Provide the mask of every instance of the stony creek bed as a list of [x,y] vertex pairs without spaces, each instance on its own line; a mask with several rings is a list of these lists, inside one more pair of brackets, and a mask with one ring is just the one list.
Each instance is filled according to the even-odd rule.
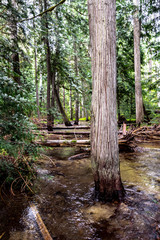
[[90,157],[77,160],[68,160],[69,157],[81,152],[80,148],[74,147],[44,148],[44,153],[47,157],[37,160],[36,167],[38,176],[35,182],[35,194],[30,197],[24,194],[20,194],[10,198],[5,197],[5,203],[0,201],[0,239],[9,240],[22,240],[45,239],[36,221],[33,213],[32,204],[35,206],[45,225],[52,239],[63,240],[112,240],[116,239],[127,240],[145,239],[144,240],[160,239],[160,148],[160,144],[140,144],[143,148],[143,152],[131,153],[120,153],[121,171],[122,178],[126,192],[126,196],[124,202],[120,204],[116,202],[111,204],[102,204],[95,202],[93,196],[94,186],[90,161]]

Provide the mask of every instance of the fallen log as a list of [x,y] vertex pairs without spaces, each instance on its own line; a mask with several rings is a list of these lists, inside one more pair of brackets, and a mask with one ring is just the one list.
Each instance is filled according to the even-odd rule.
[[67,126],[69,127],[64,126],[60,127],[62,126],[57,126],[53,127],[53,132],[54,130],[58,130],[71,129],[90,129],[90,126],[87,126],[79,125],[77,126]]
[[49,133],[49,135],[54,134],[61,135],[59,134],[64,135],[89,135],[90,134],[89,130],[88,132],[80,132],[66,131],[53,131]]
[[90,156],[90,152],[85,152],[83,153],[77,154],[72,156],[67,159],[69,160],[77,160],[85,158]]
[[[54,140],[40,141],[36,141],[35,143],[43,146],[52,147],[60,147],[64,146],[68,147],[73,146],[83,146],[90,145],[90,140],[86,139],[88,140],[68,140],[64,139],[66,140]],[[134,143],[124,139],[120,139],[119,142],[119,149],[122,153],[122,151],[130,152],[134,151],[135,148],[136,150],[137,145]]]
[[30,204],[31,209],[35,219],[42,235],[44,240],[53,240],[51,236],[48,231],[48,230],[45,225],[38,211],[36,206],[34,204]]
[[[53,127],[53,131],[55,130],[59,130],[74,129],[90,129],[90,127],[89,126],[85,126],[79,125],[81,126],[77,126],[73,125],[75,126],[64,126],[60,127],[62,126],[57,126]],[[41,131],[46,130],[47,132],[47,126],[45,127],[36,127],[33,129],[38,130],[43,130]],[[52,132],[51,130],[50,132]]]
[[53,140],[41,141],[37,141],[34,143],[44,146],[49,146],[53,147],[54,145],[54,147],[67,146],[83,145],[88,145],[90,144],[90,140],[75,140],[71,139],[73,140]]

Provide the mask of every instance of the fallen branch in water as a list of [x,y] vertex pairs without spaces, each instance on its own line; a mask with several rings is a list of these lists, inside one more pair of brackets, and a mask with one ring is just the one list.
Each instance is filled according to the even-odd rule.
[[1,240],[3,236],[4,236],[5,232],[3,233],[2,234],[0,237]]
[[47,228],[44,223],[38,211],[36,206],[32,203],[31,205],[30,203],[30,206],[34,216],[39,228],[44,240],[53,240],[48,230],[47,229]]

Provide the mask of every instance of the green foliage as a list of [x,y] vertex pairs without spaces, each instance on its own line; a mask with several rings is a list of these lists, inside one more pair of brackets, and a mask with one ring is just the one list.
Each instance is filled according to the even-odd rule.
[[5,136],[6,135],[10,135],[12,141],[22,140],[27,138],[31,140],[31,136],[28,130],[29,128],[29,122],[27,117],[33,109],[31,105],[31,103],[28,98],[28,93],[25,88],[25,84],[23,84],[23,87],[14,82],[12,79],[2,75],[2,73],[0,73],[0,123],[1,137]]

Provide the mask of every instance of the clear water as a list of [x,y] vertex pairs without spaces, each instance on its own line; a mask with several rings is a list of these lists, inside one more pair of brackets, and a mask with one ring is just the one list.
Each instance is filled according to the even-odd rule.
[[126,153],[120,154],[121,168],[121,174],[126,192],[126,197],[123,203],[102,204],[95,202],[93,196],[94,186],[90,162],[89,158],[71,161],[66,159],[71,156],[78,153],[81,149],[71,148],[60,148],[49,150],[47,154],[54,161],[54,165],[48,158],[39,162],[37,168],[39,177],[35,183],[36,194],[30,198],[25,195],[16,196],[9,199],[4,196],[5,204],[1,200],[0,207],[0,236],[4,233],[2,239],[17,240],[24,240],[43,239],[30,207],[30,202],[35,204],[44,223],[53,239],[62,240],[111,240],[117,239],[126,240],[132,240],[143,239],[145,240],[160,239],[160,150],[160,146],[156,144],[143,145],[144,152],[134,153]]

